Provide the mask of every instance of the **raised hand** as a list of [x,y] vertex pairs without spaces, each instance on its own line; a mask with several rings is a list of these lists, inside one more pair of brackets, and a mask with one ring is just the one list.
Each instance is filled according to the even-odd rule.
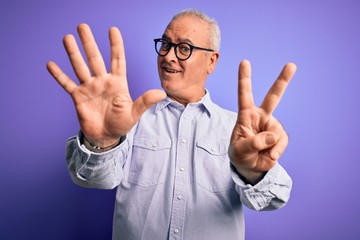
[[272,168],[285,150],[288,143],[288,136],[279,122],[271,115],[280,101],[283,94],[288,84],[296,70],[296,66],[292,63],[286,64],[278,77],[266,95],[260,107],[255,106],[252,93],[251,80],[251,67],[249,62],[246,60],[240,63],[239,70],[238,97],[238,106],[239,108],[237,121],[232,134],[229,150],[229,156],[232,163],[243,178],[244,177],[250,184],[256,184],[263,177],[266,172]]
[[81,23],[78,27],[78,32],[88,63],[88,67],[82,56],[73,35],[65,35],[63,42],[74,71],[79,81],[78,85],[71,79],[53,62],[48,62],[47,68],[50,73],[55,79],[73,99],[81,129],[87,140],[96,145],[102,147],[111,145],[118,141],[120,137],[128,133],[138,120],[143,112],[153,104],[166,96],[165,92],[158,90],[149,90],[133,102],[129,93],[126,72],[126,65],[123,41],[119,30],[115,27],[110,28],[109,33],[111,52],[111,61],[110,72],[107,72],[105,64],[90,29],[88,25]]

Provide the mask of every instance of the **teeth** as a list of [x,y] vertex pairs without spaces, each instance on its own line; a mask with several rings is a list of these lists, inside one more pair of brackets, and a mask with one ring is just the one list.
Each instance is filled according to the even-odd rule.
[[172,73],[177,73],[178,71],[172,69],[166,68],[165,67],[165,71]]

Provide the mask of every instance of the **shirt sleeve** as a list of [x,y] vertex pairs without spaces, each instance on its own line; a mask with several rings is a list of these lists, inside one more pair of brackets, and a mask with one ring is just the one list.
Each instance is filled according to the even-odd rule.
[[80,131],[79,134],[68,139],[66,146],[66,163],[73,182],[83,187],[105,189],[112,189],[119,185],[124,175],[123,166],[127,157],[129,145],[127,138],[117,147],[108,151],[101,153],[96,153],[89,150],[79,142],[82,134]]
[[267,173],[264,177],[260,182],[253,186],[249,184],[245,184],[234,170],[232,170],[232,177],[235,184],[236,191],[239,193],[241,202],[249,208],[258,211],[269,210],[273,210],[278,209],[282,207],[287,203],[289,199],[292,186],[292,182],[291,178],[280,164],[276,163]]

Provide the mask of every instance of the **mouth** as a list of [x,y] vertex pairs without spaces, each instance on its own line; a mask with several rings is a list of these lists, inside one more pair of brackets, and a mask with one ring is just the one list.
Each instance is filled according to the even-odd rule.
[[170,68],[165,67],[163,68],[165,72],[169,73],[173,73],[173,74],[181,72]]

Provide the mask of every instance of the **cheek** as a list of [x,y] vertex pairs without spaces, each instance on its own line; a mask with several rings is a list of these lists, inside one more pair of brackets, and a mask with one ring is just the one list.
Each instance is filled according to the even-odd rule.
[[207,70],[208,70],[204,60],[197,60],[199,61],[195,61],[190,64],[190,63],[185,67],[186,71],[185,72],[186,77],[190,79],[193,79],[193,81],[197,81],[201,80],[206,79],[207,74]]
[[158,55],[157,60],[157,66],[158,70],[160,70],[161,62],[161,61],[159,57]]

